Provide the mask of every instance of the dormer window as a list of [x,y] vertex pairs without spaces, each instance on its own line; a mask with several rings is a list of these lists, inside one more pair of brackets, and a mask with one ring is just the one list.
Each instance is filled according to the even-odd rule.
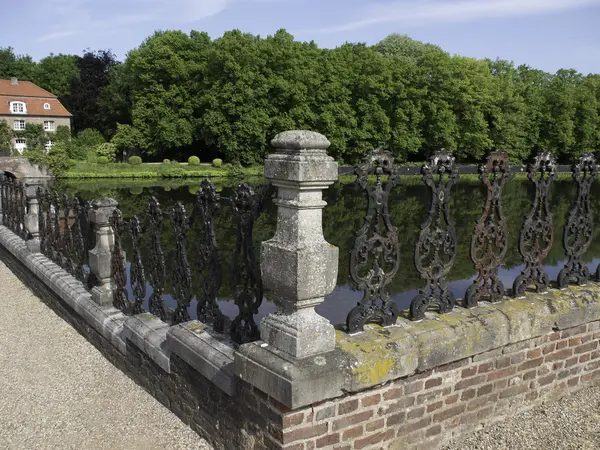
[[45,111],[46,110],[50,110],[51,108],[49,103],[44,103],[43,107]]
[[10,109],[11,113],[16,114],[25,114],[27,113],[26,102],[15,101],[14,102],[10,102]]

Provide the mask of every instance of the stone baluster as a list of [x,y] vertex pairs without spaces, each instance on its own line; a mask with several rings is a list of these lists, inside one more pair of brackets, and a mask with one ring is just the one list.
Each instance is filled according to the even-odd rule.
[[276,136],[272,142],[275,152],[267,157],[265,163],[265,176],[279,191],[274,201],[278,208],[276,233],[272,239],[261,244],[261,266],[263,286],[278,307],[278,311],[265,317],[260,324],[261,341],[240,346],[236,354],[236,371],[241,378],[290,407],[310,401],[314,393],[328,391],[328,380],[336,377],[335,368],[340,362],[337,356],[335,330],[329,321],[314,310],[335,287],[338,269],[338,249],[324,240],[322,228],[322,210],[326,205],[321,192],[337,180],[338,164],[325,152],[330,144],[323,134],[307,131],[287,131]]
[[112,276],[111,260],[112,248],[114,245],[114,234],[110,222],[111,217],[118,204],[113,198],[102,197],[92,202],[93,209],[89,211],[89,218],[90,226],[94,227],[96,235],[96,244],[94,248],[89,251],[89,266],[92,273],[97,280],[97,285],[93,287],[91,292],[93,301],[101,306],[111,305],[113,301],[113,292],[115,288],[114,280]]
[[36,194],[37,185],[27,185],[25,190],[27,201],[27,211],[24,225],[28,235],[27,243],[26,244],[29,250],[33,253],[40,253],[40,235],[38,215],[39,215],[39,201]]

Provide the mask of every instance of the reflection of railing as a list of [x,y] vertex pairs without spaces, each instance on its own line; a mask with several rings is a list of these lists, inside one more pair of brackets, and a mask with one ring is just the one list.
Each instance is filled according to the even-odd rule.
[[[240,184],[231,198],[221,197],[209,179],[203,181],[197,193],[193,209],[189,215],[182,203],[177,203],[169,214],[163,212],[156,198],[151,198],[143,215],[124,219],[119,208],[113,211],[111,221],[115,242],[112,247],[111,270],[115,284],[113,305],[127,314],[141,313],[145,299],[147,281],[152,291],[148,300],[148,311],[172,324],[190,321],[189,309],[193,299],[197,300],[196,313],[198,320],[211,325],[216,332],[230,334],[233,341],[237,343],[249,342],[259,338],[258,329],[254,318],[262,301],[262,288],[259,265],[254,253],[252,242],[253,224],[261,213],[266,199],[270,192],[268,188],[257,191],[247,183]],[[220,250],[214,231],[214,219],[223,204],[231,206],[237,230],[237,235],[229,284],[238,312],[232,321],[221,311],[217,300],[221,287],[222,264]],[[163,233],[169,229],[175,240],[175,250],[170,260],[166,259],[163,250]],[[172,298],[177,302],[174,308],[167,305],[164,298],[164,291],[167,280],[172,280]],[[126,237],[131,245],[131,256],[126,259],[122,242]],[[129,261],[129,282],[134,297],[129,300],[127,290],[127,265]],[[197,238],[194,242],[188,242],[189,230],[194,230]],[[171,223],[170,229],[165,223],[165,219]]]
[[[357,184],[364,190],[369,202],[364,226],[358,232],[350,264],[350,276],[364,292],[363,300],[348,314],[347,327],[349,332],[361,331],[365,323],[371,322],[386,326],[396,322],[395,308],[390,302],[388,286],[397,271],[399,257],[397,229],[392,226],[388,208],[388,200],[402,173],[389,152],[378,149],[369,154],[362,165],[356,167]],[[412,320],[423,320],[428,309],[446,313],[454,309],[456,301],[448,288],[446,278],[452,267],[456,256],[457,237],[449,206],[452,185],[458,180],[460,170],[456,165],[452,155],[442,150],[434,154],[428,163],[421,168],[422,179],[431,192],[430,208],[415,246],[414,263],[417,270],[426,281],[426,285],[412,301],[408,317]],[[468,308],[476,306],[479,301],[500,301],[506,292],[498,276],[508,244],[508,230],[502,211],[502,189],[510,177],[511,169],[521,172],[522,166],[509,166],[507,153],[495,150],[479,168],[479,177],[485,188],[486,198],[482,214],[475,227],[471,240],[471,258],[478,274],[467,291],[461,305]],[[523,296],[528,288],[544,293],[551,283],[544,269],[544,261],[553,244],[553,224],[547,193],[558,169],[552,154],[542,151],[526,169],[528,177],[535,189],[531,210],[527,213],[519,235],[519,249],[525,268],[513,283],[512,296]],[[578,185],[578,196],[568,216],[563,236],[563,245],[569,260],[558,276],[557,287],[563,288],[571,284],[583,284],[589,281],[590,273],[582,259],[591,242],[593,234],[593,220],[590,208],[590,188],[597,175],[596,160],[592,154],[585,154],[571,168],[573,178]],[[600,278],[600,266],[595,277]],[[369,182],[368,175],[376,175]]]

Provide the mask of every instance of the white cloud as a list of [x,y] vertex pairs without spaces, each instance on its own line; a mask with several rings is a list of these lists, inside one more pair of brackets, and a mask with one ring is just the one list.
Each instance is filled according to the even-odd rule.
[[600,5],[600,0],[410,0],[400,1],[396,0],[389,3],[372,3],[363,10],[359,15],[362,19],[311,31],[326,33],[356,30],[370,26],[385,23],[395,23],[409,25],[414,25],[426,23],[450,23],[471,21],[479,19],[499,18],[523,16],[551,13],[593,5]]
[[47,0],[44,4],[44,8],[38,11],[43,16],[46,23],[52,24],[50,28],[42,35],[37,38],[38,42],[61,39],[91,31],[116,32],[119,28],[141,23],[151,23],[159,28],[164,28],[197,21],[216,15],[227,8],[235,0],[105,0],[101,1],[83,0]]

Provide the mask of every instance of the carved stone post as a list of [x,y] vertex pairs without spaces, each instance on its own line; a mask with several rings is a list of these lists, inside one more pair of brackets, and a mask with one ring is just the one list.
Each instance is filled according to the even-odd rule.
[[33,253],[40,253],[40,236],[38,216],[39,212],[39,202],[36,193],[37,186],[33,185],[26,185],[27,209],[27,213],[25,217],[25,228],[28,234],[27,247]]
[[91,271],[95,276],[99,283],[91,291],[93,301],[102,306],[111,305],[113,301],[113,292],[115,288],[111,267],[111,254],[114,243],[114,234],[110,224],[110,219],[118,203],[112,198],[103,197],[92,202],[93,209],[89,211],[89,219],[90,225],[95,224],[96,236],[96,244],[94,248],[89,251],[89,266]]
[[322,199],[322,192],[337,179],[338,165],[325,151],[331,144],[322,134],[306,131],[289,131],[279,134],[272,142],[275,153],[267,157],[265,164],[265,176],[279,190],[275,203],[278,208],[276,233],[272,239],[262,244],[261,257],[262,280],[265,288],[272,293],[280,311],[263,319],[260,325],[261,337],[263,341],[296,358],[303,358],[335,349],[335,330],[329,321],[316,313],[314,309],[335,287],[338,269],[338,249],[325,241],[322,229],[322,210],[326,204]]
[[291,408],[315,402],[327,393],[335,383],[331,383],[341,371],[336,370],[342,362],[336,346],[335,330],[328,320],[318,315],[314,309],[335,287],[338,269],[338,249],[325,241],[322,229],[322,210],[326,204],[322,199],[322,192],[337,179],[337,163],[325,153],[330,144],[322,134],[308,131],[287,131],[276,136],[272,143],[276,151],[265,160],[265,176],[279,190],[275,202],[278,208],[276,233],[272,239],[262,243],[261,266],[263,285],[278,306],[278,312],[265,317],[260,324],[261,341],[240,346],[235,355],[236,371],[241,378]]

